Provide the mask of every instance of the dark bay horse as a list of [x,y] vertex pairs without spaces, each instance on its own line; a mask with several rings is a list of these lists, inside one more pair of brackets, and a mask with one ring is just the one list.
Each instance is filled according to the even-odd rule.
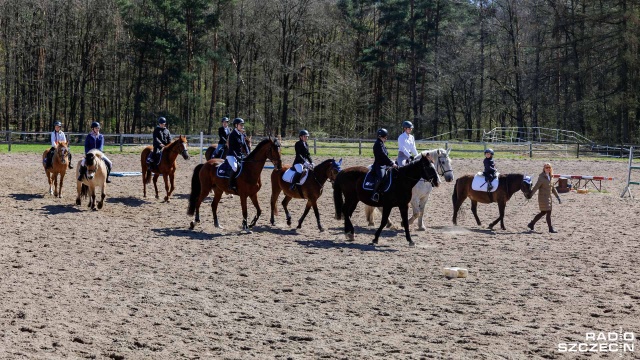
[[381,231],[387,223],[392,208],[399,207],[406,238],[410,246],[416,246],[411,239],[408,221],[408,205],[411,199],[413,187],[422,179],[429,181],[435,187],[439,186],[440,181],[429,153],[423,152],[421,158],[412,162],[408,165],[392,171],[391,175],[393,179],[390,189],[383,194],[379,202],[373,202],[370,198],[373,192],[363,189],[362,185],[368,169],[364,167],[353,167],[343,170],[337,177],[334,183],[334,202],[336,213],[336,220],[345,217],[345,235],[349,241],[354,241],[354,228],[350,219],[359,201],[371,206],[383,206],[381,224],[376,233],[372,244],[377,244]]
[[[197,165],[194,170],[192,178],[192,186],[189,200],[188,215],[195,215],[195,219],[190,223],[191,230],[200,222],[199,206],[213,189],[214,197],[211,205],[215,227],[220,228],[217,213],[217,207],[223,193],[235,194],[240,196],[243,219],[243,231],[249,232],[249,228],[253,227],[261,214],[261,209],[258,202],[257,194],[261,187],[260,175],[268,158],[279,169],[281,165],[280,144],[276,138],[269,137],[258,144],[254,150],[244,159],[242,171],[237,178],[237,192],[229,190],[229,179],[221,178],[216,175],[218,167],[225,162],[221,159],[210,159],[206,163]],[[250,198],[257,212],[251,223],[247,225],[247,197]]]
[[488,228],[491,229],[499,222],[502,230],[506,230],[503,219],[507,201],[518,191],[522,191],[528,200],[531,196],[531,182],[530,178],[522,174],[512,174],[502,175],[499,176],[499,183],[498,188],[490,194],[484,191],[474,191],[471,187],[474,175],[466,175],[459,178],[456,182],[452,196],[453,208],[453,224],[457,226],[457,214],[461,206],[467,197],[471,200],[471,210],[479,226],[481,222],[477,214],[477,206],[478,202],[486,204],[497,202],[499,210],[499,216],[496,220],[489,224]]
[[321,232],[325,230],[321,224],[319,211],[317,205],[317,200],[321,196],[324,185],[327,180],[334,181],[337,175],[341,171],[340,167],[342,160],[337,162],[333,159],[328,159],[317,165],[314,169],[310,171],[306,181],[292,190],[290,188],[290,184],[286,182],[282,179],[283,173],[292,166],[284,166],[280,169],[274,169],[271,175],[272,190],[271,201],[271,225],[275,225],[275,220],[274,215],[278,215],[278,211],[276,203],[280,192],[284,192],[285,197],[282,202],[286,217],[287,225],[291,225],[291,216],[288,210],[287,205],[292,198],[303,199],[307,199],[305,210],[298,222],[297,230],[301,228],[302,224],[310,209],[313,208],[316,217],[318,228]]
[[157,180],[161,173],[165,184],[166,195],[164,201],[169,203],[169,198],[174,190],[174,176],[177,166],[176,160],[179,154],[186,160],[189,159],[187,138],[181,135],[168,145],[163,148],[161,161],[157,168],[152,170],[147,163],[147,159],[154,147],[148,146],[142,151],[141,158],[143,189],[143,195],[145,198],[147,193],[146,188],[151,181],[151,176],[153,171],[153,182],[155,190],[155,198],[159,199]]
[[[55,197],[62,198],[62,190],[63,182],[68,165],[67,160],[68,162],[69,152],[67,142],[60,142],[55,146],[54,155],[52,161],[52,168],[46,168],[46,159],[50,149],[44,151],[42,159],[43,160],[43,164],[49,185],[49,193]],[[60,175],[60,184],[58,188],[58,175]],[[53,182],[53,188],[51,187]]]

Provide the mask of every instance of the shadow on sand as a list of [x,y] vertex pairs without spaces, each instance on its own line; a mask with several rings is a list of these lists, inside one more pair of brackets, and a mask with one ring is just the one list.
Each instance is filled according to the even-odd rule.
[[235,236],[235,233],[217,233],[213,234],[201,232],[196,230],[190,230],[186,227],[164,228],[160,228],[152,229],[152,231],[159,235],[166,236],[172,236],[184,238],[185,237],[189,238],[193,240],[213,240],[216,238],[227,236]]
[[44,198],[44,195],[40,194],[10,194],[9,196],[18,201],[30,201],[34,199],[40,199]]
[[369,252],[397,252],[397,249],[391,249],[384,245],[378,245],[376,246],[368,244],[361,244],[350,242],[337,242],[330,240],[296,240],[296,244],[297,243],[305,247],[312,248],[328,249],[335,248],[347,249],[351,249]]
[[75,213],[83,212],[79,208],[74,205],[46,205],[41,209],[46,213],[52,215]]
[[104,200],[108,203],[116,203],[131,207],[138,207],[142,205],[147,203],[147,201],[145,200],[133,197],[108,197]]

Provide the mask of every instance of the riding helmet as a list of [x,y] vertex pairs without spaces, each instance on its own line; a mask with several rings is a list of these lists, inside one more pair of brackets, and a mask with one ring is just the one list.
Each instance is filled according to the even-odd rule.
[[388,131],[384,128],[380,128],[377,132],[377,136],[380,137],[387,137],[388,135]]
[[92,122],[91,126],[92,130],[94,128],[99,128],[101,127],[99,122]]
[[490,148],[489,148],[484,151],[485,155],[487,153],[491,153],[489,154],[494,155],[494,151]]
[[309,132],[306,130],[301,130],[299,133],[299,137],[302,136],[309,136]]
[[229,118],[227,117],[223,117],[221,121],[222,122],[229,122]]
[[408,121],[404,121],[402,124],[402,127],[405,128],[409,128],[413,129],[414,127],[412,123],[413,122]]
[[235,118],[233,122],[233,124],[234,128],[237,124],[244,124],[244,120],[241,118]]
[[158,120],[158,124],[166,124],[167,122],[165,117],[159,117]]
[[56,121],[55,123],[54,121],[54,126],[62,126],[62,123],[60,121]]

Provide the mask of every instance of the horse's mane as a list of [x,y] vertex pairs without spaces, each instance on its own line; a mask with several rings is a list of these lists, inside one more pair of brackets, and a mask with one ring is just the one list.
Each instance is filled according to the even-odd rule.
[[505,175],[507,181],[511,181],[515,180],[520,181],[524,179],[525,175],[521,174],[510,173]]
[[252,160],[256,155],[262,147],[269,143],[273,143],[273,139],[269,138],[262,140],[254,149],[254,150],[250,152],[250,154],[244,159],[247,160]]
[[423,151],[414,158],[418,160],[422,157],[427,155],[429,153],[434,161],[438,158],[438,151],[446,156],[449,160],[451,162],[446,150],[442,148],[436,148],[438,149],[431,150],[427,150]]
[[165,148],[169,150],[173,147],[177,145],[175,144],[181,143],[183,142],[179,140],[182,138],[182,135],[178,136],[180,137],[175,138],[175,140],[171,141],[170,144],[166,145],[166,147]]

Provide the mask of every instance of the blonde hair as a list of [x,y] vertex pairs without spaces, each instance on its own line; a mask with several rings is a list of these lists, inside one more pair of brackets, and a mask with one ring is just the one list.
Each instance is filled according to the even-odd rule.
[[551,169],[550,174],[552,177],[553,175],[553,168],[550,163],[545,163],[543,166],[543,171],[541,172],[545,173],[544,169],[548,166]]

